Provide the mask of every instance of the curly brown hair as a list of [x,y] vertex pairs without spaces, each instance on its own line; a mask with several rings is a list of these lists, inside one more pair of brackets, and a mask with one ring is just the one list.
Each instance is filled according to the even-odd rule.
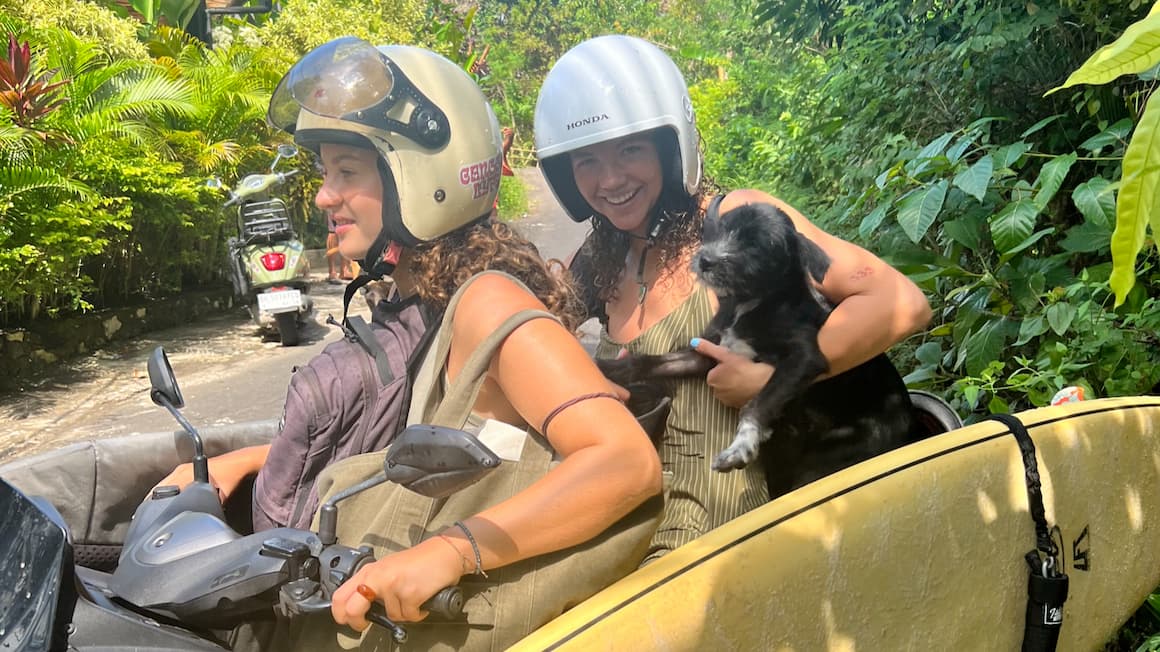
[[583,307],[569,276],[563,272],[560,261],[545,262],[534,245],[508,225],[500,222],[486,220],[459,229],[434,241],[417,245],[410,260],[409,271],[417,292],[422,301],[441,310],[446,307],[455,291],[474,275],[485,270],[503,271],[522,281],[571,332],[578,328],[584,317]]

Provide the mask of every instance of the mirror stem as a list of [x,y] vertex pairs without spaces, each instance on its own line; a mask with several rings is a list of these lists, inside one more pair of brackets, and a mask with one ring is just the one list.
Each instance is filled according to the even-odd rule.
[[319,537],[324,545],[332,545],[337,542],[336,530],[337,524],[337,512],[336,503],[364,490],[388,481],[385,472],[380,473],[333,496],[320,508],[319,523]]
[[166,397],[157,393],[153,398],[164,406],[178,422],[192,439],[194,448],[193,467],[194,481],[209,484],[208,461],[204,453],[204,449],[201,437],[196,430],[172,404]]

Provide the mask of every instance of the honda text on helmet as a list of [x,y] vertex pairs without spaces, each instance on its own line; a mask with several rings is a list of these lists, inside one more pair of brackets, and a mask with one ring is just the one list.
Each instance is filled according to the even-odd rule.
[[485,96],[466,72],[444,57],[419,48],[398,45],[376,47],[356,37],[341,37],[312,50],[293,66],[275,89],[267,117],[272,125],[294,135],[295,141],[318,152],[319,143],[335,143],[375,149],[379,156],[384,192],[382,229],[362,264],[373,274],[389,274],[397,262],[399,248],[433,240],[490,214],[499,188],[502,163],[501,134],[498,121]]
[[701,160],[692,104],[682,75],[672,60],[653,44],[639,38],[621,35],[609,35],[588,40],[571,49],[558,60],[545,79],[536,104],[534,120],[535,144],[542,171],[551,189],[574,221],[583,221],[596,213],[581,195],[575,183],[568,154],[578,149],[605,141],[656,130],[660,137],[659,152],[672,152],[672,162],[662,156],[666,184],[680,187],[693,196],[701,180]]

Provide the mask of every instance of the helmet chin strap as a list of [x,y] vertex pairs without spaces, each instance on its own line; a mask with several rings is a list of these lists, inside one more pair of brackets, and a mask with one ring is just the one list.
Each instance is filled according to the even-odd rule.
[[367,255],[360,261],[361,274],[376,279],[392,274],[396,268],[401,247],[398,243],[390,239],[384,231],[378,235],[368,250]]
[[645,266],[648,252],[655,244],[668,219],[669,218],[658,206],[650,217],[649,228],[647,236],[641,236],[628,231],[620,231],[632,239],[644,240],[646,243],[640,255],[636,272],[636,282],[638,286],[638,304],[643,305],[649,287],[644,276]]

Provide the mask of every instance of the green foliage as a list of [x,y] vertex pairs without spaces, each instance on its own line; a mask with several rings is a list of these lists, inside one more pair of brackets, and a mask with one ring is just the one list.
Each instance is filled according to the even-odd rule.
[[77,38],[93,44],[112,60],[127,59],[142,61],[148,60],[148,54],[136,35],[139,25],[136,21],[119,17],[107,8],[94,3],[81,0],[0,0],[0,15],[9,15],[36,32],[54,28],[67,30]]
[[498,197],[498,216],[500,220],[505,221],[517,220],[527,215],[529,204],[526,187],[518,176],[503,176],[501,180]]
[[[1116,212],[1116,227],[1112,239],[1113,268],[1110,283],[1116,294],[1117,305],[1123,302],[1136,281],[1134,267],[1137,255],[1144,246],[1148,226],[1154,234],[1160,233],[1160,210],[1156,209],[1156,188],[1160,180],[1160,100],[1153,95],[1148,98],[1124,157],[1122,181]],[[1141,75],[1153,69],[1160,60],[1160,16],[1155,7],[1148,16],[1128,27],[1118,39],[1098,50],[1060,86],[1050,92],[1082,84],[1105,84],[1127,74]]]
[[[862,237],[873,240],[932,295],[940,318],[914,353],[918,366],[906,379],[914,386],[950,389],[955,404],[963,411],[1004,412],[1047,404],[1055,392],[1067,385],[1086,386],[1089,396],[1139,394],[1160,381],[1160,311],[1156,300],[1138,291],[1121,309],[1113,309],[1106,283],[1110,269],[1107,259],[1111,238],[1109,211],[1116,187],[1102,174],[1116,171],[1108,162],[1074,152],[1052,155],[1037,151],[1032,136],[1042,137],[1047,119],[1022,132],[1026,138],[1004,144],[990,141],[992,120],[979,120],[964,128],[942,134],[918,150],[909,152],[883,172],[855,205],[857,211],[869,210],[858,227]],[[1123,143],[1104,131],[1079,146],[1088,151],[1114,143],[1113,151],[1123,152]],[[1153,258],[1144,261],[1140,272],[1154,283],[1160,279]]]
[[258,30],[261,42],[269,48],[268,53],[280,64],[275,68],[284,71],[302,55],[317,46],[341,36],[354,35],[375,44],[412,43],[416,41],[416,34],[425,23],[426,15],[424,2],[420,0],[388,0],[377,2],[364,0],[289,0],[282,3],[278,18],[262,25]]

